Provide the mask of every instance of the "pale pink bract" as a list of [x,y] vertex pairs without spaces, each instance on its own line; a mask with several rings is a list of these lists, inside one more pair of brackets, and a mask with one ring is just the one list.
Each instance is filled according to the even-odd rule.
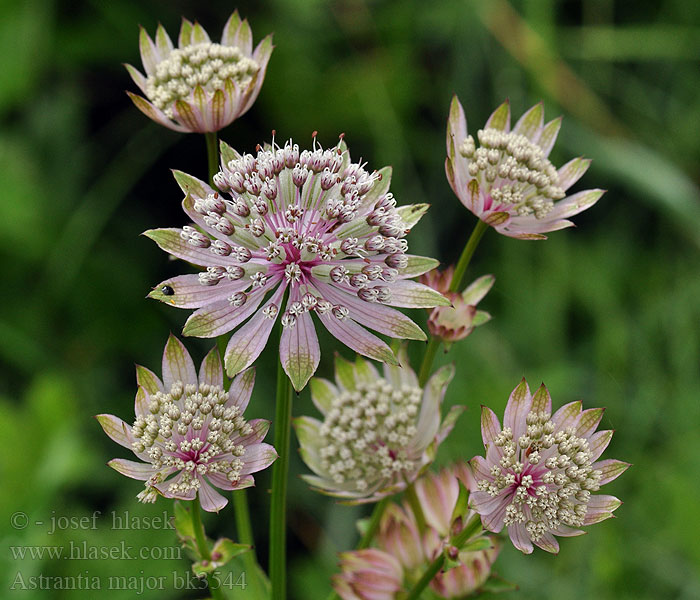
[[573,226],[569,218],[592,206],[605,192],[599,189],[587,190],[566,197],[566,192],[588,169],[591,161],[581,158],[573,159],[558,170],[554,168],[548,158],[560,128],[561,117],[545,124],[542,102],[527,111],[511,130],[510,123],[510,105],[507,101],[497,108],[477,135],[477,141],[467,131],[467,124],[463,108],[455,95],[451,104],[447,128],[447,157],[445,165],[447,178],[454,192],[463,204],[482,221],[506,236],[523,239],[546,239],[545,233]]

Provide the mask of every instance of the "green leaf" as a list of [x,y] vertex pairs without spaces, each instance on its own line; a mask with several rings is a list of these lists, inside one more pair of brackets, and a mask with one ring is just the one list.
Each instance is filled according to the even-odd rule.
[[232,160],[236,160],[240,158],[240,154],[228,144],[222,140],[220,142],[220,151],[221,157],[225,165]]

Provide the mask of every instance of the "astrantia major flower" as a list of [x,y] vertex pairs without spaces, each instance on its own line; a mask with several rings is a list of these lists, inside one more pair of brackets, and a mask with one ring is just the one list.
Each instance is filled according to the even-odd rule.
[[497,416],[488,408],[483,406],[481,424],[483,441],[487,451],[486,458],[478,456],[470,461],[477,483],[477,490],[470,495],[470,504],[481,516],[484,527],[497,533],[505,526],[514,545],[524,553],[532,552],[534,544],[549,552],[558,552],[559,546],[555,536],[573,536],[585,533],[578,528],[608,519],[621,504],[617,497],[595,494],[602,485],[613,480],[626,470],[630,464],[611,459],[598,460],[612,438],[612,430],[595,432],[605,409],[590,409],[582,411],[580,402],[569,403],[552,415],[550,394],[543,384],[533,396],[524,379],[511,394],[506,407],[502,430]]
[[135,105],[147,116],[162,125],[179,132],[214,132],[228,125],[248,110],[256,99],[263,83],[268,62],[273,48],[271,35],[264,38],[253,51],[251,29],[246,20],[242,21],[236,10],[225,25],[220,43],[212,42],[202,26],[183,19],[179,37],[179,47],[175,48],[165,29],[159,24],[154,42],[142,27],[140,34],[140,52],[146,76],[130,65],[126,65],[127,70],[146,98],[127,92]]
[[334,589],[343,600],[393,600],[402,589],[403,571],[400,563],[397,559],[386,552],[373,548],[348,552],[340,554],[340,563],[341,573],[333,576],[332,580]]
[[303,388],[320,363],[320,349],[311,315],[315,315],[332,335],[359,354],[381,361],[396,362],[388,345],[363,327],[397,338],[425,339],[425,334],[413,321],[390,306],[426,308],[450,302],[430,288],[409,279],[435,267],[438,261],[407,254],[406,235],[427,209],[427,205],[397,207],[389,188],[391,168],[369,173],[361,164],[352,162],[344,143],[325,151],[315,141],[313,150],[300,152],[297,145],[259,147],[256,155],[241,155],[222,143],[222,169],[214,178],[219,191],[184,173],[174,174],[187,196],[182,207],[195,224],[178,229],[162,229],[146,232],[164,251],[206,269],[197,275],[183,275],[162,282],[149,295],[174,306],[197,309],[185,323],[184,335],[215,337],[238,327],[226,348],[225,363],[230,377],[252,364],[264,348],[278,316],[284,326],[279,350],[282,363],[297,391]]
[[358,357],[354,364],[336,357],[336,385],[324,379],[314,378],[311,383],[312,400],[324,417],[323,422],[310,417],[298,417],[294,423],[303,460],[316,475],[304,475],[304,479],[318,491],[355,502],[373,502],[404,489],[432,464],[439,445],[451,430],[463,407],[453,407],[445,418],[441,419],[441,405],[446,389],[454,374],[453,366],[442,367],[430,378],[424,389],[419,388],[417,377],[408,364],[408,358],[403,348],[399,355],[402,367],[385,364],[383,378],[370,363]]
[[132,427],[113,415],[102,414],[97,417],[106,434],[121,445],[133,451],[143,462],[120,459],[112,459],[108,464],[122,474],[145,482],[145,488],[137,497],[144,502],[154,502],[158,495],[190,501],[198,496],[204,511],[219,511],[228,501],[214,489],[233,490],[255,485],[252,474],[269,466],[278,457],[272,445],[262,443],[270,423],[261,419],[245,421],[243,413],[249,401],[255,378],[254,369],[249,369],[234,379],[228,391],[224,390],[222,365],[216,347],[206,356],[197,375],[193,361],[185,348],[175,337],[170,336],[163,357],[163,381],[145,367],[137,367],[138,390],[135,402],[136,418]]
[[462,203],[481,220],[506,236],[523,239],[546,239],[545,233],[572,226],[568,218],[592,206],[605,191],[597,189],[583,191],[567,197],[566,192],[588,169],[590,161],[577,157],[557,170],[548,159],[561,125],[561,117],[545,124],[543,106],[539,103],[526,112],[511,130],[509,102],[505,102],[491,115],[483,129],[478,131],[476,139],[467,133],[467,124],[463,108],[455,96],[451,105],[447,129],[447,148],[446,173],[451,187]]
[[451,301],[451,306],[440,306],[431,310],[428,322],[428,328],[432,336],[442,339],[447,345],[465,338],[477,327],[489,321],[492,317],[488,312],[477,309],[477,304],[482,300],[492,287],[495,279],[492,275],[484,275],[473,282],[461,293],[449,291],[455,269],[451,266],[442,271],[435,269],[421,276],[420,281],[444,295]]

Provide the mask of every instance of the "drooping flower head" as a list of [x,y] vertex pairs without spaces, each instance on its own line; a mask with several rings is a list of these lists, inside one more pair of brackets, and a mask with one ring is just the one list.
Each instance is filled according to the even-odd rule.
[[495,278],[491,275],[482,276],[473,282],[461,293],[449,291],[455,269],[451,266],[442,271],[435,269],[421,276],[420,281],[439,292],[451,301],[451,306],[440,306],[431,310],[428,322],[428,328],[432,336],[438,337],[448,344],[464,339],[477,327],[489,321],[492,317],[488,312],[477,309],[477,305],[485,296],[494,284]]
[[163,381],[145,367],[137,366],[138,389],[135,402],[136,418],[132,427],[113,415],[102,414],[97,417],[106,434],[121,445],[132,450],[143,462],[114,458],[108,464],[122,474],[145,482],[145,488],[137,497],[144,502],[154,502],[158,495],[191,501],[198,496],[204,511],[219,511],[228,501],[214,489],[233,490],[255,485],[252,474],[269,466],[278,457],[272,445],[262,443],[270,424],[261,418],[247,422],[242,415],[251,397],[255,376],[254,369],[246,370],[233,380],[228,392],[224,390],[222,366],[216,347],[206,356],[197,375],[193,361],[184,346],[172,335],[163,353]]
[[283,327],[279,358],[297,390],[303,389],[320,361],[320,349],[311,315],[315,315],[333,336],[360,354],[382,361],[397,362],[387,343],[365,330],[365,326],[394,338],[425,339],[425,335],[415,323],[391,306],[425,308],[450,302],[430,288],[408,279],[435,267],[437,261],[407,254],[406,234],[427,209],[427,205],[397,207],[389,188],[391,168],[368,173],[362,164],[352,162],[343,144],[325,151],[315,141],[313,150],[300,152],[297,145],[259,147],[256,155],[240,155],[222,143],[222,168],[214,178],[220,192],[181,172],[175,175],[187,196],[182,206],[194,225],[176,229],[162,229],[145,232],[165,251],[207,270],[195,275],[184,275],[161,282],[149,296],[179,307],[197,309],[185,323],[184,335],[216,337],[248,322],[234,333],[226,349],[225,364],[230,377],[252,364],[263,349],[279,314]]
[[316,377],[311,384],[312,400],[324,417],[323,422],[311,417],[297,418],[294,423],[303,460],[315,474],[302,477],[316,489],[324,493],[356,502],[373,502],[404,489],[432,463],[439,445],[451,430],[463,407],[453,407],[445,418],[441,418],[441,402],[455,371],[452,366],[443,367],[434,374],[423,389],[419,388],[417,377],[410,368],[404,347],[398,355],[403,367],[385,364],[383,378],[370,363],[360,358],[353,364],[336,357],[336,384]]
[[591,160],[576,158],[557,170],[548,159],[561,125],[561,117],[545,124],[542,103],[535,105],[523,115],[511,130],[510,123],[510,108],[508,100],[496,109],[483,128],[477,132],[477,139],[467,133],[467,124],[463,108],[455,95],[451,105],[447,129],[447,147],[446,174],[451,187],[462,203],[481,220],[506,236],[523,239],[546,239],[545,233],[572,226],[568,218],[592,206],[605,192],[598,189],[582,191],[567,197],[566,192],[588,169]]
[[558,552],[559,544],[554,536],[573,536],[585,533],[578,528],[608,519],[621,503],[616,497],[594,493],[604,484],[613,480],[626,470],[630,464],[611,459],[598,460],[612,438],[612,430],[595,432],[605,409],[581,410],[581,402],[568,403],[552,415],[550,394],[543,384],[533,396],[524,379],[511,394],[506,407],[502,430],[497,416],[488,408],[483,406],[481,424],[483,441],[487,451],[486,458],[477,455],[470,463],[477,482],[477,490],[470,496],[470,503],[481,516],[484,527],[497,533],[505,526],[514,545],[524,553],[531,553],[534,544],[549,552]]
[[225,25],[220,43],[212,42],[207,33],[199,24],[183,19],[179,37],[179,47],[175,48],[163,25],[158,26],[154,42],[142,27],[140,33],[140,52],[146,76],[130,65],[126,65],[127,70],[146,98],[127,92],[135,105],[147,116],[162,125],[179,132],[213,132],[222,129],[247,111],[255,101],[263,83],[268,62],[273,48],[271,35],[264,38],[253,51],[252,34],[248,21],[241,19],[236,10]]

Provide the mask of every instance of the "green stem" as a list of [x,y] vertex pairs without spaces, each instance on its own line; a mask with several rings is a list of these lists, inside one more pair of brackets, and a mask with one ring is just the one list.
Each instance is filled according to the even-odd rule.
[[419,533],[422,534],[426,528],[426,523],[425,518],[419,499],[415,490],[415,485],[412,484],[406,488],[406,497],[414,514]]
[[[442,552],[428,567],[406,598],[406,600],[418,600],[423,591],[437,574],[440,572],[444,565],[445,556]],[[456,536],[451,540],[451,544],[459,549],[470,539],[476,535],[478,531],[482,529],[480,517],[478,515],[474,515],[471,520],[467,522],[464,529]]]
[[[275,600],[284,600],[286,596],[286,496],[289,465],[289,451],[291,431],[291,424],[292,390],[291,383],[280,362],[278,364],[274,446],[279,456],[273,465],[270,519],[269,566],[272,589],[271,597]],[[282,326],[280,322],[279,329],[281,336]]]
[[423,388],[430,376],[432,369],[433,362],[441,344],[441,339],[438,337],[431,337],[425,351],[419,372],[419,387]]
[[484,222],[479,220],[473,230],[456,265],[449,289],[450,292],[455,292],[461,289],[463,278],[475,250],[484,234],[489,226]]
[[[479,219],[471,234],[457,263],[448,292],[456,292],[462,288],[462,281],[472,257],[481,239],[489,226]],[[423,387],[426,383],[431,373],[434,360],[441,344],[441,339],[436,337],[431,337],[427,346],[419,372],[419,386]]]
[[[244,544],[251,546],[251,550],[243,554],[242,558],[255,596],[260,592],[257,563],[257,558],[255,553],[252,526],[246,491],[245,489],[241,489],[232,491],[232,497],[238,542]],[[225,361],[225,351],[227,344],[228,336],[222,335],[217,338],[217,344],[222,363]],[[228,389],[231,382],[224,371],[223,377],[224,385],[224,389]]]
[[390,501],[390,497],[385,497],[376,504],[371,515],[368,526],[365,532],[357,546],[357,550],[364,549],[369,547],[378,529],[381,519],[383,513]]
[[[201,517],[200,502],[197,496],[191,503],[191,515],[193,528],[195,536],[195,540],[201,561],[211,561],[211,552],[208,545],[204,528]],[[223,595],[221,589],[211,587],[211,579],[207,576],[209,591],[213,599],[218,600],[226,600]]]
[[214,186],[213,179],[214,175],[218,172],[218,141],[216,132],[207,132],[205,135],[207,151],[208,165],[208,173],[210,185]]

